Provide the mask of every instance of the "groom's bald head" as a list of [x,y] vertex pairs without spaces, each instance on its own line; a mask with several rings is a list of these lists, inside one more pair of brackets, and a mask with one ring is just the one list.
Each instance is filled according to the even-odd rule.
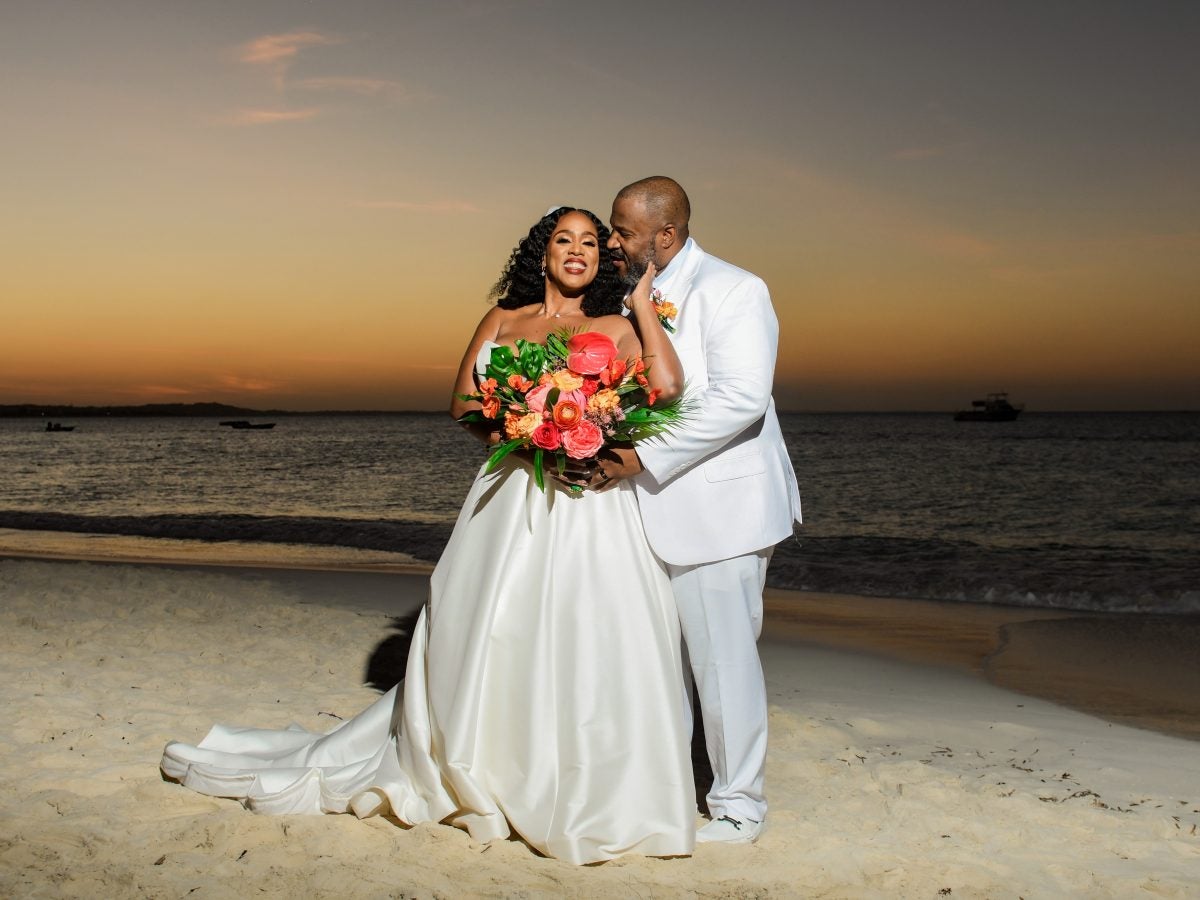
[[690,202],[682,187],[670,177],[652,176],[635,182],[621,189],[614,200],[610,222],[612,229],[607,245],[618,273],[629,285],[634,285],[651,261],[661,272],[686,245],[689,236]]
[[684,189],[674,180],[665,176],[650,176],[629,184],[618,192],[616,201],[631,201],[641,206],[646,214],[664,225],[673,225],[682,242],[687,239],[690,216],[690,202]]

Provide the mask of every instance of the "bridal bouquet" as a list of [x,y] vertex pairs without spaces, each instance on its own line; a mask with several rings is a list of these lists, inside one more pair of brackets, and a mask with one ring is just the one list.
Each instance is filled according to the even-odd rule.
[[564,470],[568,459],[589,460],[613,444],[634,442],[669,430],[684,414],[681,400],[657,406],[658,392],[650,389],[646,374],[648,363],[640,356],[630,360],[619,359],[616,343],[604,333],[562,331],[548,335],[544,344],[520,339],[516,341],[517,352],[506,346],[494,347],[476,393],[460,395],[460,400],[481,402],[482,409],[465,414],[459,421],[499,424],[502,440],[488,459],[488,472],[515,449],[533,448],[535,481],[544,492],[543,466],[547,452],[553,454],[560,475]]

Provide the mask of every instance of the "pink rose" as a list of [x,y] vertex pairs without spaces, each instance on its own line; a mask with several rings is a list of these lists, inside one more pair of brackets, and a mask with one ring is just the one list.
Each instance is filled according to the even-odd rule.
[[[554,388],[553,384],[548,383],[534,388],[527,393],[525,400],[529,410],[546,415],[546,396]],[[587,399],[582,390],[575,390],[571,391],[560,391],[557,403],[567,401],[574,402],[581,408],[586,407]]]
[[545,383],[538,386],[527,392],[525,399],[526,404],[530,411],[536,412],[540,414],[544,413],[546,396],[553,387],[550,383]]
[[567,344],[569,352],[567,363],[570,369],[582,375],[597,375],[603,370],[616,358],[618,351],[616,344],[609,336],[598,332],[581,332],[571,337]]
[[589,420],[583,419],[574,428],[561,434],[562,445],[569,457],[576,459],[585,459],[596,455],[603,446],[604,442],[604,435],[600,428]]
[[544,450],[557,450],[561,444],[560,433],[557,427],[550,422],[545,421],[532,432],[530,439],[533,445]]

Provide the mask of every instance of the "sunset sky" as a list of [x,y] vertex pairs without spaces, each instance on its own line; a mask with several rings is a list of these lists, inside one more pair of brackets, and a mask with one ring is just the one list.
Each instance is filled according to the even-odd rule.
[[1200,409],[1200,4],[1192,0],[995,2],[484,2],[369,0],[0,0],[0,335],[0,402],[85,404],[220,401],[264,409],[443,409],[462,348],[487,306],[486,294],[515,242],[552,203],[590,207],[606,220],[615,189],[649,173],[675,176],[693,198],[693,235],[704,248],[765,278],[782,324],[775,399],[787,410],[950,410],[997,389],[1036,409]]

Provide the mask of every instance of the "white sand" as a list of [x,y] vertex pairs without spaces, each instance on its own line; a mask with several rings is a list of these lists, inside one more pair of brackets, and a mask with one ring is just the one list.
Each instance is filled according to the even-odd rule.
[[0,684],[5,726],[0,743],[0,897],[456,897],[460,896],[819,897],[1198,897],[1200,889],[1200,744],[1106,722],[997,688],[967,673],[812,646],[764,643],[763,654],[773,704],[768,786],[772,806],[767,833],[753,847],[700,847],[691,859],[630,858],[584,869],[537,857],[518,841],[478,846],[461,830],[435,825],[404,829],[383,819],[360,821],[348,816],[268,818],[247,813],[234,801],[210,800],[161,779],[156,764],[167,739],[198,740],[213,721],[326,728],[366,705],[377,695],[361,682],[397,640],[392,617],[424,599],[423,576],[268,572],[0,559]]

